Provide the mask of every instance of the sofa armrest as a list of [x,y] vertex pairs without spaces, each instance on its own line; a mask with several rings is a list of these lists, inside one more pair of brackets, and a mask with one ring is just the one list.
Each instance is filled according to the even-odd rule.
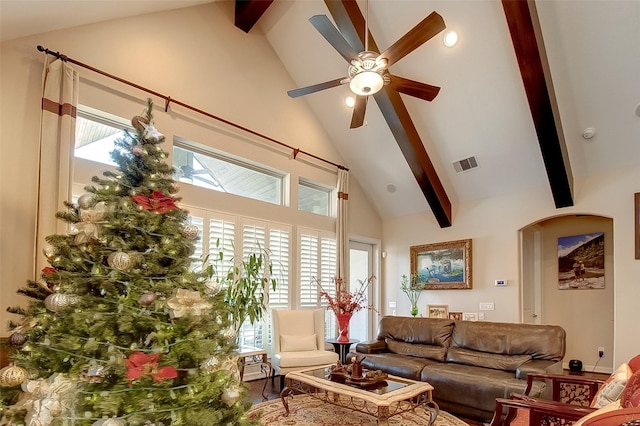
[[[543,381],[550,384],[552,391],[551,397],[553,401],[560,401],[567,403],[576,404],[586,406],[590,405],[598,390],[605,382],[604,380],[579,376],[563,375],[533,374],[529,374],[527,378],[527,385],[524,391],[524,395],[529,395],[535,381]],[[580,388],[583,392],[578,392],[566,393],[567,388],[575,390],[576,387]]]
[[510,425],[513,420],[516,416],[518,410],[527,410],[529,418],[529,425],[537,425],[545,424],[542,419],[554,418],[554,421],[559,421],[574,422],[580,419],[596,410],[595,408],[579,406],[523,396],[512,395],[512,399],[496,398],[496,409],[492,420],[489,426]]
[[516,378],[526,380],[529,374],[557,374],[559,375],[563,373],[562,362],[557,361],[545,360],[540,360],[534,359],[526,362],[520,365],[516,370]]
[[374,354],[378,353],[387,352],[387,346],[384,340],[372,340],[370,341],[361,342],[356,344],[356,352],[360,353],[369,354]]

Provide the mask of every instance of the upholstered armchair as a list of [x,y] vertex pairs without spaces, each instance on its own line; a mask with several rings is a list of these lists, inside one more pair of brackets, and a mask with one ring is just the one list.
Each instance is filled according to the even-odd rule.
[[[532,425],[556,424],[581,426],[594,425],[602,426],[627,424],[632,425],[640,425],[640,404],[640,354],[628,362],[619,366],[606,381],[578,376],[529,374],[527,387],[522,395],[512,394],[509,399],[503,398],[496,399],[496,410],[490,426],[507,425]],[[548,394],[552,399],[533,398],[528,396],[534,381],[546,383]]]
[[314,310],[273,310],[272,313],[274,330],[273,335],[273,355],[272,362],[274,375],[280,375],[281,388],[284,381],[284,377],[288,372],[316,367],[318,368],[338,362],[338,353],[325,350],[325,341],[324,337],[325,327],[325,309],[316,309]]

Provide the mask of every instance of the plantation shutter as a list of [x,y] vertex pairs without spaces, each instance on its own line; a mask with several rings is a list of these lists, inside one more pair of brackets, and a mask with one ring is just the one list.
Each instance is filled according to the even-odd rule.
[[318,243],[318,236],[306,234],[300,234],[300,292],[299,297],[300,303],[300,307],[305,308],[310,308],[319,306],[319,293],[315,279],[319,277],[318,272],[318,254],[319,250]]

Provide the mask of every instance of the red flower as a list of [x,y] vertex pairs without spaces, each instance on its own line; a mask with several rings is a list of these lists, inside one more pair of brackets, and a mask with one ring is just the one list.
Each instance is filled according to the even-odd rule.
[[161,214],[178,208],[175,204],[173,198],[165,195],[162,191],[158,190],[152,193],[151,198],[144,195],[136,195],[132,196],[133,201],[144,209],[156,212]]
[[126,378],[130,380],[135,380],[145,376],[151,376],[156,382],[160,382],[165,379],[172,379],[177,377],[177,370],[171,366],[167,366],[158,368],[158,364],[159,354],[148,355],[141,352],[133,352],[125,362],[127,369]]
[[44,267],[41,272],[42,272],[43,275],[50,275],[56,272],[56,269],[52,267]]

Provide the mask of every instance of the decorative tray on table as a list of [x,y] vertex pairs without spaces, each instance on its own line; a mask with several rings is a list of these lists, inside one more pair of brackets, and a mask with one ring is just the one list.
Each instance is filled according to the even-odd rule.
[[351,365],[345,366],[339,365],[341,366],[332,366],[330,373],[330,380],[341,382],[344,381],[344,383],[361,387],[370,386],[383,382],[388,378],[388,375],[380,370],[364,370],[361,375],[354,377],[352,373]]

